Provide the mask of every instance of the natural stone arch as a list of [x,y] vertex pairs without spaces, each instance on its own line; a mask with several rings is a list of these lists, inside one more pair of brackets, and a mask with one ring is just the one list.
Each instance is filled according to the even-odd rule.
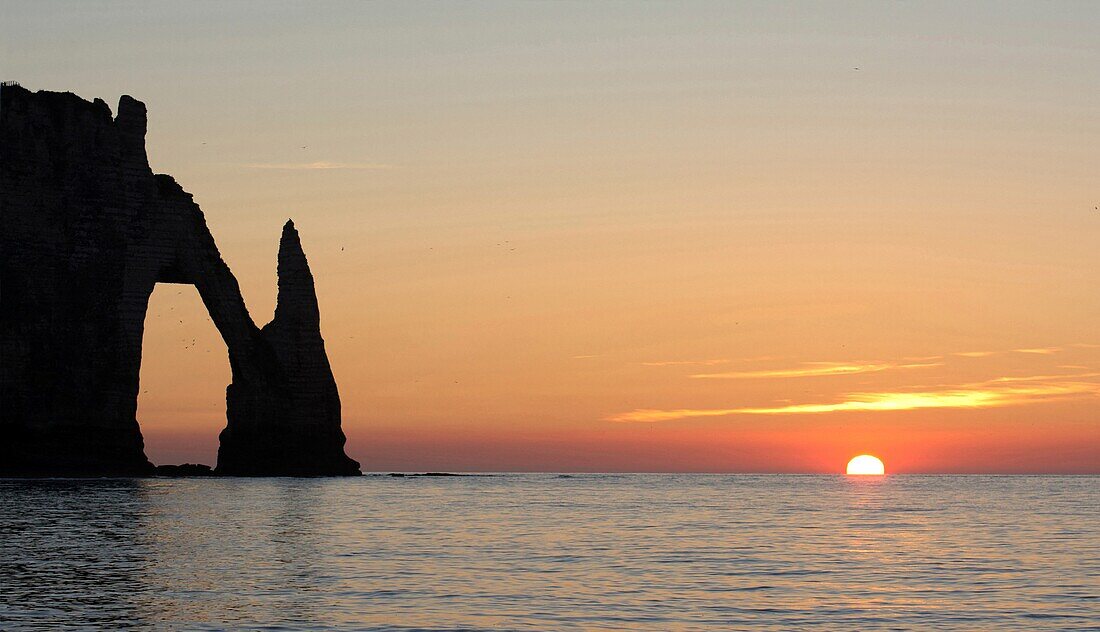
[[136,414],[144,320],[153,288],[159,281],[194,285],[227,347],[233,382],[227,387],[227,426],[221,434],[217,472],[234,475],[337,475],[358,473],[358,464],[344,455],[339,398],[319,329],[319,316],[312,276],[293,223],[284,226],[279,255],[279,296],[275,319],[261,330],[248,314],[235,277],[221,258],[199,206],[170,176],[152,174],[145,152],[146,106],[124,95],[114,119],[104,101],[86,102],[71,94],[37,92],[5,87],[0,93],[0,179],[4,223],[0,304],[3,416],[0,420],[0,474],[145,474],[153,470],[145,455]]

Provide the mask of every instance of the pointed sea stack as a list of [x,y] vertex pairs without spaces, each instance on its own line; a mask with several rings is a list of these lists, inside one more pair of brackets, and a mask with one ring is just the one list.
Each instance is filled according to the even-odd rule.
[[273,352],[279,371],[276,384],[231,384],[227,391],[227,426],[221,435],[217,472],[226,475],[281,475],[314,476],[359,474],[359,464],[344,454],[345,436],[341,429],[340,400],[320,331],[319,309],[312,275],[293,222],[289,220],[283,228],[278,257],[278,296],[274,319],[261,330],[261,336]]

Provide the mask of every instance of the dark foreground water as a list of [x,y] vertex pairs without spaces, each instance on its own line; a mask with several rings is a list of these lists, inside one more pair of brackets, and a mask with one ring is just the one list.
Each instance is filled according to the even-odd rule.
[[876,480],[825,476],[539,475],[445,478],[110,480],[0,480],[0,630],[73,628],[240,629],[518,629],[545,630],[844,629],[1015,630],[1100,629],[1100,477],[895,476]]

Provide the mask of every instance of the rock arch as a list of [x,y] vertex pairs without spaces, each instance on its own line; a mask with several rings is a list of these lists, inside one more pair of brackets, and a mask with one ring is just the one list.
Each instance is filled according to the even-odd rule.
[[278,260],[279,296],[274,320],[260,329],[249,315],[235,278],[221,257],[199,206],[170,176],[152,174],[145,151],[146,106],[124,95],[114,118],[104,101],[87,102],[69,93],[31,92],[17,86],[0,88],[0,201],[3,223],[0,280],[0,475],[139,475],[151,473],[136,416],[142,337],[149,298],[156,282],[194,284],[226,344],[233,378],[227,389],[227,424],[220,437],[217,473],[229,475],[357,475],[359,465],[345,455],[339,397],[319,329],[319,313],[311,273],[295,227],[289,220],[283,228]]

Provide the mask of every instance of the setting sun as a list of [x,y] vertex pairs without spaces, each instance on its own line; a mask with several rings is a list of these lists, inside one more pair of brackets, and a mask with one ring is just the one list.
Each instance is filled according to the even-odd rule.
[[869,455],[860,455],[851,459],[847,464],[846,471],[846,475],[884,475],[884,464],[879,458]]

